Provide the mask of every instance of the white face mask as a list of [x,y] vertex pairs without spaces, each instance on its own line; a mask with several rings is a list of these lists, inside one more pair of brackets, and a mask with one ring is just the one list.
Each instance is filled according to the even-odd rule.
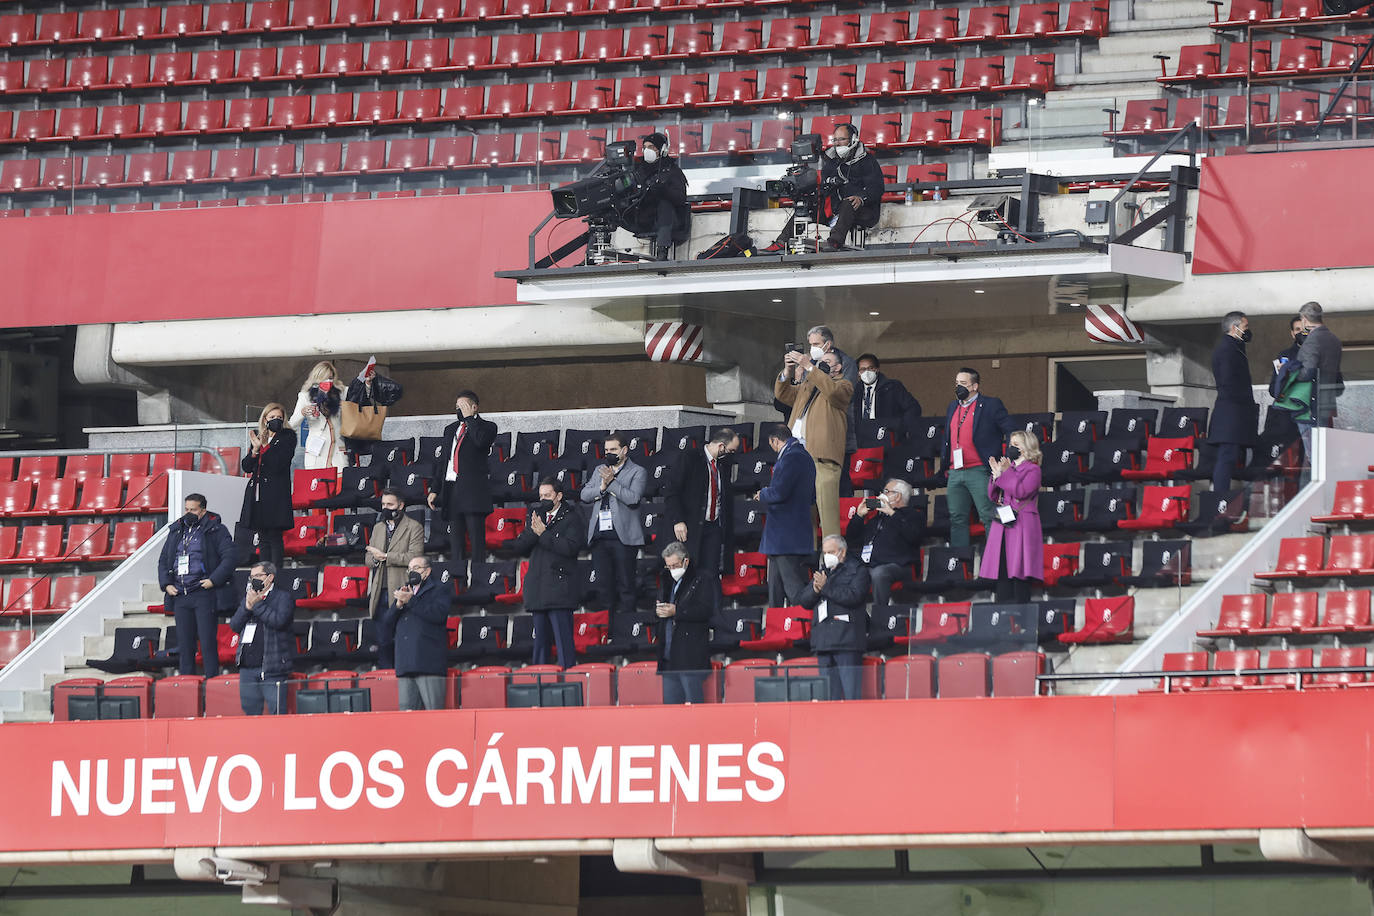
[[644,161],[649,164],[653,164],[657,159],[659,154],[656,148],[649,146],[644,149],[643,154]]
[[850,151],[851,147],[847,144],[837,144],[832,147],[836,157],[839,158],[844,158]]
[[859,373],[861,381],[866,385],[872,385],[876,380],[877,376],[877,372],[872,370],[866,370]]
[[675,581],[681,580],[685,574],[686,569],[685,565],[668,570],[670,574]]
[[812,346],[809,351],[811,360],[814,362],[820,361],[825,355],[825,351],[822,347]]
[[824,566],[828,569],[833,570],[839,565],[840,559],[838,555],[830,553],[825,553],[823,556],[823,560]]

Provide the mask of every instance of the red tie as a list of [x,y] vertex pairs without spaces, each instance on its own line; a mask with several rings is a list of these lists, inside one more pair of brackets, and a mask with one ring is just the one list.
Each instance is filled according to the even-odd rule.
[[719,474],[717,465],[714,460],[709,460],[709,491],[707,521],[716,521],[718,510]]
[[456,435],[453,451],[453,461],[452,468],[456,476],[459,471],[459,451],[465,435],[466,429],[466,424],[460,423],[459,429]]

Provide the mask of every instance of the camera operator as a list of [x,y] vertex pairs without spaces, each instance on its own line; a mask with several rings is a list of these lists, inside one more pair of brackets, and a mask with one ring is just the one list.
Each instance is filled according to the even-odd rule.
[[670,245],[687,241],[690,233],[690,209],[687,202],[687,180],[676,160],[668,155],[670,147],[668,137],[660,132],[642,137],[641,155],[633,161],[632,174],[641,191],[639,197],[621,213],[621,226],[637,236],[654,234],[654,258],[667,261]]
[[[817,221],[828,221],[831,227],[829,237],[820,243],[820,251],[834,251],[842,249],[849,231],[856,225],[866,229],[877,225],[885,184],[880,165],[858,138],[856,128],[851,124],[836,124],[832,131],[831,144],[824,154],[822,162]],[[763,251],[782,251],[793,235],[793,222],[788,220],[774,243]]]

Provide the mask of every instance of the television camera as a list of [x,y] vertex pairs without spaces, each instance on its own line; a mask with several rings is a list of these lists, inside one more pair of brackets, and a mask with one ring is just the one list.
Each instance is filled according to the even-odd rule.
[[632,256],[615,250],[611,244],[614,230],[623,224],[622,216],[638,202],[646,189],[636,178],[633,167],[636,144],[632,140],[607,144],[604,160],[591,176],[551,190],[554,213],[557,218],[583,218],[588,230],[572,244],[586,244],[585,264],[615,263]]
[[840,182],[834,178],[821,180],[818,164],[824,146],[820,134],[807,134],[795,138],[790,147],[791,164],[780,179],[767,180],[765,189],[770,198],[790,198],[794,203],[792,235],[788,243],[789,253],[796,254],[804,253],[809,239],[816,234],[813,230],[820,218],[822,200],[839,187]]

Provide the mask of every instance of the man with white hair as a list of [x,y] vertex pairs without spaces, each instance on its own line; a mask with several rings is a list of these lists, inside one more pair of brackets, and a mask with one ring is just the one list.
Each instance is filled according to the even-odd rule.
[[899,581],[907,581],[913,579],[913,565],[919,565],[920,545],[926,526],[924,514],[910,505],[913,489],[906,481],[894,478],[886,483],[881,495],[861,502],[845,531],[849,548],[870,571],[875,609],[886,608],[891,602],[892,586]]
[[822,542],[822,569],[814,573],[811,583],[802,591],[801,604],[816,611],[810,635],[811,647],[817,657],[820,670],[829,677],[831,698],[859,699],[861,695],[862,654],[867,644],[867,615],[866,604],[870,587],[869,571],[848,553],[844,538],[838,535],[827,535]]

